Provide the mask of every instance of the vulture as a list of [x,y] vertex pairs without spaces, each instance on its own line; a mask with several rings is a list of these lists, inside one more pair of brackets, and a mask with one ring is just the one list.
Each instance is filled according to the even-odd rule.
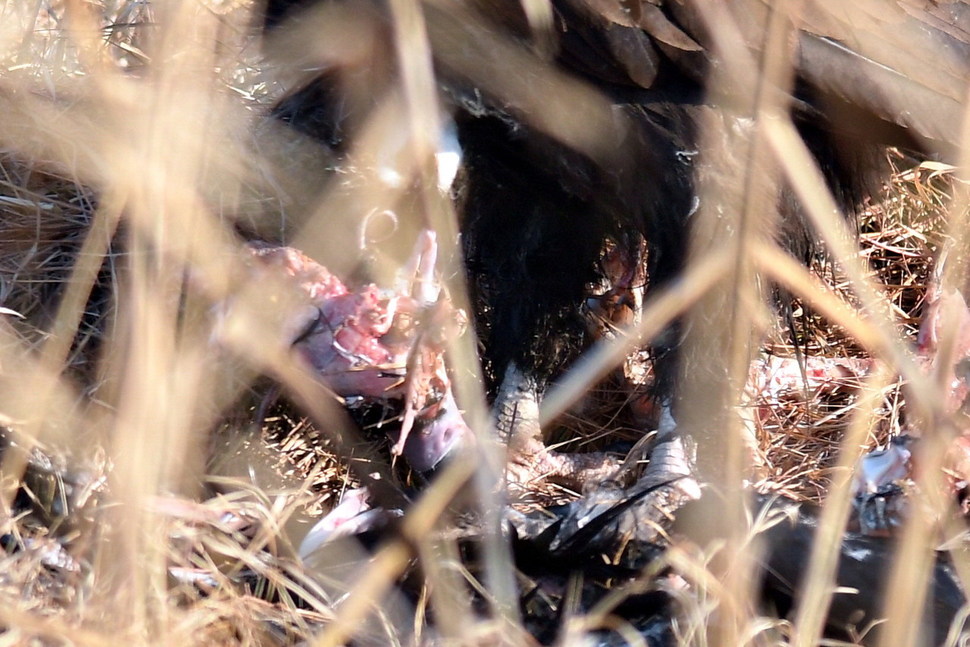
[[[806,218],[805,197],[793,176],[800,170],[820,176],[837,205],[850,215],[876,193],[888,176],[887,147],[918,159],[952,159],[958,154],[970,74],[970,3],[960,0],[808,0],[798,3],[761,0],[476,0],[411,3],[388,0],[268,0],[263,17],[269,55],[288,78],[289,92],[274,106],[275,117],[324,146],[334,160],[350,159],[372,125],[389,118],[402,140],[410,126],[427,118],[443,151],[461,154],[456,183],[444,183],[458,213],[462,256],[499,432],[523,448],[540,438],[539,403],[544,392],[591,342],[590,313],[623,310],[637,320],[643,287],[648,294],[677,293],[687,260],[710,257],[751,240],[776,241],[791,255],[803,259],[815,253],[819,235]],[[675,319],[649,339],[657,367],[656,390],[670,433],[693,415],[683,383],[687,374],[717,399],[729,372],[704,355],[723,351],[724,331],[739,325],[734,285],[744,284],[751,270],[731,265],[708,295],[715,305],[704,316]],[[387,97],[398,97],[397,115],[382,114]],[[787,162],[804,158],[814,161],[811,170]]]

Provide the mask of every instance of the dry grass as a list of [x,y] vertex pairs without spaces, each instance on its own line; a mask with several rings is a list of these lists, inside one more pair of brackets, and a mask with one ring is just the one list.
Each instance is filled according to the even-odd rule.
[[[355,634],[360,644],[535,644],[520,617],[507,544],[497,533],[482,540],[473,573],[462,559],[455,533],[447,533],[450,504],[461,498],[489,524],[497,519],[496,473],[485,449],[476,464],[458,460],[431,486],[401,524],[400,534],[366,556],[347,548],[303,565],[293,551],[307,525],[370,470],[390,470],[379,458],[386,440],[361,440],[346,417],[287,357],[266,318],[271,296],[242,280],[239,232],[298,243],[336,269],[352,268],[360,259],[333,230],[402,197],[392,189],[380,189],[367,165],[389,127],[375,118],[354,146],[358,168],[338,168],[322,191],[318,170],[332,163],[326,153],[264,119],[266,107],[285,90],[262,63],[248,2],[193,0],[166,3],[54,1],[0,5],[0,305],[12,312],[0,315],[0,418],[9,445],[3,455],[0,574],[0,640],[10,644],[340,644]],[[881,292],[869,295],[847,254],[836,267],[819,267],[842,303],[880,314],[860,323],[855,314],[824,320],[825,300],[801,293],[795,309],[819,320],[806,352],[835,358],[875,353],[905,374],[904,345],[881,342],[887,328],[912,341],[934,255],[957,231],[946,229],[967,206],[952,169],[931,164],[897,172],[884,201],[870,206],[861,221],[858,255]],[[765,461],[757,487],[816,502],[847,496],[840,461],[899,432],[904,402],[938,413],[923,378],[906,389],[894,383],[869,396],[851,384],[823,398],[795,396],[762,403],[755,437]],[[667,558],[693,587],[683,596],[682,644],[795,644],[805,626],[761,618],[734,564],[682,546]],[[626,407],[630,393],[614,375],[582,405],[559,418],[568,448],[605,448],[635,442],[643,431]],[[471,341],[466,336],[452,350],[460,365],[458,391],[476,428],[485,420]],[[233,293],[245,320],[214,349],[212,310]],[[266,387],[253,378],[267,373],[287,386],[292,403],[275,406],[264,421],[254,420]],[[616,622],[607,611],[572,620],[559,643],[582,645],[588,629]],[[718,259],[686,278],[685,292],[707,293]],[[417,156],[434,124],[415,117],[407,123]],[[448,206],[437,205],[425,217],[444,233],[455,229]],[[410,102],[427,99],[419,68],[405,74]],[[674,316],[657,305],[644,316],[643,330],[654,330]],[[704,633],[711,618],[741,627],[733,634]],[[618,599],[654,580],[650,572],[614,592]],[[935,545],[938,537],[928,530],[913,540],[916,552]],[[863,427],[863,442],[845,442],[849,423]],[[568,118],[551,114],[547,128],[568,132]],[[896,583],[926,579],[915,569],[898,574]],[[395,3],[395,21],[408,20],[408,3]],[[775,334],[770,350],[783,354],[783,335]],[[408,169],[420,179],[423,160],[415,158]],[[557,602],[578,607],[569,590]],[[811,581],[825,585],[827,575],[819,568]],[[777,147],[781,131],[764,135]],[[608,373],[610,359],[590,374]]]
[[[874,280],[883,288],[884,309],[906,341],[915,346],[926,289],[932,279],[933,263],[947,239],[946,223],[952,198],[952,168],[933,163],[895,172],[881,200],[869,206],[859,217],[859,254],[867,263]],[[761,412],[768,415],[756,429],[759,447],[766,461],[758,487],[821,504],[831,483],[830,470],[839,454],[843,433],[863,383],[861,375],[848,377],[823,394],[794,392],[779,398],[777,392],[761,404]],[[806,306],[796,300],[794,316],[803,320],[813,336],[804,339],[803,352],[815,357],[843,358],[867,355],[841,327],[801,309]],[[905,395],[902,382],[897,381],[885,388],[866,445],[872,450],[905,430]],[[815,269],[847,304],[859,305],[847,278],[833,264],[819,260]],[[787,329],[772,333],[778,341],[768,346],[770,353],[794,357]]]

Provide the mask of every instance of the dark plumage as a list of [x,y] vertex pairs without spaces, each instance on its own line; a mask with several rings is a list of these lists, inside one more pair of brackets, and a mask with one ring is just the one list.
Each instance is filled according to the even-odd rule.
[[[635,262],[646,262],[651,288],[677,275],[686,260],[691,219],[698,206],[698,183],[707,183],[706,209],[734,208],[730,195],[743,193],[743,171],[721,175],[723,169],[748,169],[754,96],[760,87],[773,4],[757,0],[722,3],[597,0],[551,0],[548,15],[527,16],[521,3],[510,0],[475,0],[465,5],[429,3],[421,5],[441,91],[456,125],[465,160],[460,205],[463,246],[485,344],[484,359],[490,375],[499,381],[512,363],[538,390],[584,347],[586,330],[583,309],[591,286],[605,281],[600,261],[608,243],[624,247]],[[970,64],[970,5],[963,1],[865,0],[847,9],[837,2],[805,2],[795,24],[783,21],[793,75],[778,77],[781,99],[838,200],[850,211],[877,189],[886,175],[885,146],[896,146],[918,155],[950,152],[960,123]],[[375,54],[366,65],[345,69],[326,65],[278,106],[275,114],[341,153],[395,74],[390,40],[375,39]],[[764,208],[780,215],[764,222],[797,255],[811,254],[813,238],[786,183],[767,180]],[[269,0],[265,24],[272,32],[309,6],[332,6],[359,13],[377,34],[393,34],[382,2]],[[678,336],[669,333],[660,345],[659,356],[668,355]],[[676,367],[669,358],[661,375],[676,376]],[[724,39],[741,46],[737,52],[722,49]],[[749,55],[754,68],[735,65]],[[646,240],[646,259],[640,258],[641,240]]]
[[[796,257],[815,254],[815,237],[773,151],[756,138],[758,121],[789,117],[840,206],[849,213],[878,191],[887,177],[886,146],[919,157],[954,154],[970,77],[970,3],[964,0],[808,0],[800,4],[759,0],[468,0],[464,2],[422,2],[423,31],[429,41],[442,103],[455,124],[464,159],[457,195],[463,248],[499,428],[509,439],[512,481],[517,463],[580,488],[586,479],[610,477],[606,486],[582,488],[584,495],[551,521],[544,511],[539,524],[512,511],[508,517],[527,565],[577,568],[581,557],[610,555],[608,569],[629,566],[639,575],[655,554],[658,531],[685,499],[700,496],[681,433],[712,434],[699,444],[701,474],[716,482],[726,460],[717,456],[738,378],[724,362],[737,319],[752,326],[752,318],[734,311],[750,307],[732,290],[748,278],[740,261],[705,297],[708,307],[654,341],[660,376],[658,394],[666,403],[646,474],[633,487],[619,487],[619,467],[608,460],[596,465],[546,450],[540,437],[538,400],[546,386],[588,343],[586,312],[591,291],[618,281],[604,252],[619,249],[622,262],[645,267],[649,288],[673,287],[691,252],[730,250],[744,227],[762,239],[776,238]],[[376,0],[269,0],[265,17],[277,57],[293,70],[310,70],[274,111],[278,117],[344,156],[397,79],[392,15],[404,3]],[[860,596],[837,595],[828,622],[841,630],[861,613],[875,618],[889,553],[887,544],[850,535],[838,563],[837,582],[860,589]],[[780,606],[789,604],[804,573],[816,523],[812,516],[799,513],[795,525],[777,524],[765,536],[769,548],[763,589]],[[964,598],[947,564],[939,562],[933,575],[935,603],[927,633],[939,641]],[[699,527],[724,536],[734,505],[708,496]],[[333,39],[352,49],[342,65],[312,57],[313,39]],[[287,24],[310,39],[287,48]],[[787,57],[791,64],[771,74],[773,56]],[[677,360],[682,337],[696,355]],[[685,377],[688,395],[678,409],[679,378]],[[747,373],[745,360],[733,356],[735,373]],[[772,14],[797,4],[796,18]]]
[[[587,324],[581,308],[591,285],[602,280],[599,262],[607,239],[628,247],[642,236],[650,241],[649,274],[654,282],[669,277],[683,258],[686,240],[684,224],[692,202],[690,167],[676,157],[674,145],[638,108],[625,108],[627,133],[611,133],[627,149],[610,165],[579,154],[541,134],[497,116],[460,115],[458,124],[467,177],[462,208],[466,258],[480,302],[486,304],[487,357],[494,375],[501,376],[510,360],[540,377],[551,376],[581,348]],[[671,166],[685,167],[669,172]]]

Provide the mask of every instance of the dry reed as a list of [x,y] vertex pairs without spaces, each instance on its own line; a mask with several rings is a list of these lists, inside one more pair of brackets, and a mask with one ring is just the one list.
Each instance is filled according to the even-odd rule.
[[[9,644],[341,644],[354,634],[360,644],[536,644],[521,619],[508,545],[498,533],[486,538],[477,571],[468,572],[453,534],[444,533],[452,502],[470,490],[479,514],[497,528],[496,459],[452,464],[402,522],[401,535],[380,545],[372,555],[336,551],[327,563],[300,564],[293,550],[310,518],[318,515],[370,470],[388,470],[381,440],[362,441],[343,412],[294,365],[270,331],[268,295],[245,284],[239,233],[296,242],[338,270],[355,266],[359,250],[335,255],[348,238],[336,231],[401,198],[396,188],[381,185],[368,165],[403,112],[410,146],[405,172],[425,183],[430,139],[439,118],[419,3],[391,1],[400,57],[408,61],[400,90],[365,128],[344,165],[266,118],[267,107],[289,87],[261,57],[249,2],[195,0],[161,3],[56,1],[0,4],[0,316],[0,416],[8,447],[3,456],[0,625]],[[817,206],[821,239],[843,248],[837,264],[816,268],[844,304],[879,314],[864,321],[821,319],[822,306],[801,294],[794,311],[817,324],[798,333],[808,354],[832,358],[876,354],[912,379],[904,340],[913,340],[933,259],[953,233],[944,223],[965,206],[954,169],[933,163],[897,172],[884,197],[864,210],[855,244],[826,221],[826,198],[794,153],[779,164],[806,202]],[[761,400],[756,436],[762,463],[755,487],[814,502],[825,501],[846,448],[843,440],[850,421],[867,430],[865,448],[900,432],[901,409],[908,397],[923,411],[939,409],[918,376],[907,390],[894,383],[862,396],[854,383],[820,396]],[[690,582],[678,630],[683,644],[807,644],[818,637],[813,618],[803,613],[789,622],[761,617],[747,576],[758,557],[748,527],[737,525],[729,535],[738,560],[677,546],[666,559]],[[556,440],[579,449],[629,446],[645,431],[626,407],[631,394],[614,371],[638,341],[632,338],[596,352],[549,397],[544,415],[560,426]],[[649,336],[697,301],[705,304],[715,284],[737,305],[757,299],[743,278],[756,271],[756,243],[741,236],[733,257],[708,259],[688,269],[684,291],[655,299],[639,331]],[[597,108],[601,99],[503,42],[495,41],[487,63],[508,56],[547,83],[546,91]],[[472,339],[454,341],[459,393],[477,430],[487,427]],[[791,141],[784,125],[758,133],[758,147],[738,183],[757,195],[761,168]],[[730,83],[746,87],[761,73],[781,80],[788,71],[782,56],[762,70],[727,41],[722,46]],[[231,294],[242,304],[241,324],[215,348],[212,311]],[[576,132],[568,115],[549,111],[542,126],[580,148],[595,146],[595,131]],[[453,241],[456,224],[450,206],[425,195],[420,216]],[[270,374],[288,388],[291,402],[271,408],[266,420],[253,419],[266,389],[257,374]],[[569,619],[560,644],[580,644],[611,617],[607,612]],[[747,371],[741,334],[729,335],[718,350],[735,379]],[[707,414],[724,422],[734,456],[742,452],[740,423],[716,406]],[[736,331],[760,326],[759,309],[733,311]],[[926,554],[938,537],[912,532],[911,554]],[[896,582],[925,581],[927,572],[901,564]],[[756,97],[755,111],[775,119],[775,97]],[[913,584],[895,603],[919,608],[919,585]],[[769,336],[768,351],[787,354],[785,331]],[[809,580],[825,596],[828,576],[820,566]],[[500,91],[518,98],[527,90],[496,78]],[[541,25],[545,2],[522,2]],[[395,587],[407,577],[418,596],[406,599]],[[604,375],[582,406],[562,412]],[[745,205],[738,217],[756,218],[758,204]],[[547,496],[560,502],[576,494],[550,491]],[[710,618],[718,618],[719,633],[706,634]],[[913,644],[890,636],[886,644]],[[325,50],[317,56],[353,55]]]

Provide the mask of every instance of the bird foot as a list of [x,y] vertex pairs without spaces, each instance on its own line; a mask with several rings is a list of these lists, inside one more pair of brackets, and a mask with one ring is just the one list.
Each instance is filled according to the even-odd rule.
[[512,489],[533,487],[540,482],[551,482],[579,492],[584,491],[589,485],[609,478],[620,468],[620,462],[615,456],[602,452],[578,453],[561,453],[547,448],[539,439],[530,438],[509,447],[506,475],[508,484]]

